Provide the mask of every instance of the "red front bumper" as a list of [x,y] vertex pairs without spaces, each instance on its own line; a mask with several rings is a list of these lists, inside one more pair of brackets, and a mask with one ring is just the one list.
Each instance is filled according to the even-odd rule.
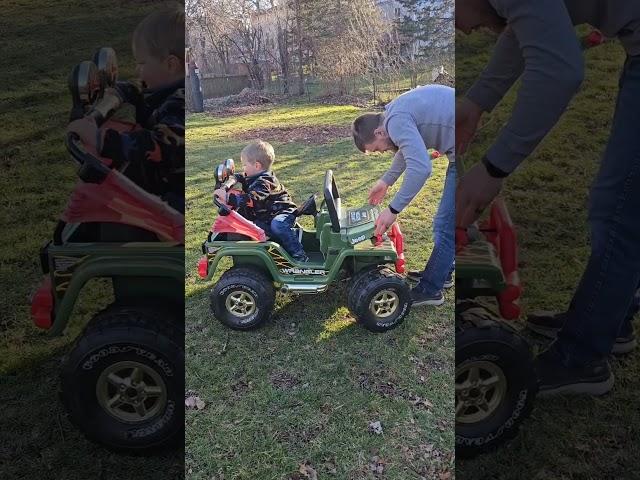
[[199,259],[198,264],[198,273],[200,277],[204,279],[208,276],[208,259],[205,255]]
[[53,320],[53,309],[54,303],[51,279],[49,276],[45,276],[40,286],[33,296],[31,303],[31,314],[33,322],[36,326],[42,329],[48,329],[52,326]]

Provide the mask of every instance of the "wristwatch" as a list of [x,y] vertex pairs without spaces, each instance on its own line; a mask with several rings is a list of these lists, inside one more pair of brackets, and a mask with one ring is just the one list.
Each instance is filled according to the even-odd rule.
[[502,170],[497,167],[491,163],[488,159],[486,155],[484,155],[481,160],[487,172],[491,177],[496,178],[503,178],[508,177],[509,173]]

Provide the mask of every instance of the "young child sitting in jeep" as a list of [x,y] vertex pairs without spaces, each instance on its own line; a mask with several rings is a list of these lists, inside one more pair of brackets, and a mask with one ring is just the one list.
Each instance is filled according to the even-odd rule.
[[69,124],[68,130],[77,133],[85,144],[95,146],[102,156],[112,159],[115,167],[125,166],[122,173],[149,192],[159,196],[175,209],[184,212],[184,132],[185,128],[184,61],[184,11],[177,9],[168,9],[155,12],[147,16],[137,27],[133,35],[132,48],[136,62],[140,85],[127,82],[118,82],[116,89],[123,102],[136,106],[136,122],[143,128],[129,133],[120,133],[112,129],[99,129],[94,121],[86,117]]
[[241,152],[241,159],[244,175],[236,175],[237,179],[241,182],[243,190],[242,194],[227,193],[224,189],[217,189],[213,194],[222,201],[236,208],[261,228],[270,237],[278,241],[287,252],[296,260],[300,262],[307,262],[308,258],[293,228],[296,218],[295,212],[297,208],[285,188],[271,171],[275,158],[275,154],[272,145],[261,140],[256,140],[248,144]]

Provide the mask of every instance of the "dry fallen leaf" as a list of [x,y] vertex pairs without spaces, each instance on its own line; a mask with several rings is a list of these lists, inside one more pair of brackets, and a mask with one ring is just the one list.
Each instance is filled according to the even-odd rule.
[[373,473],[377,475],[381,475],[384,471],[384,468],[385,462],[377,456],[373,456],[370,463],[369,468]]
[[185,399],[185,407],[189,409],[203,410],[205,408],[206,404],[199,396],[191,395]]
[[299,468],[299,472],[304,475],[306,479],[313,480],[318,480],[317,472],[316,471],[310,463],[311,462],[305,461],[304,463],[300,464]]
[[328,474],[333,475],[337,474],[337,469],[334,461],[326,461],[324,464],[324,466]]
[[413,405],[416,406],[423,406],[428,410],[432,408],[433,406],[432,402],[425,398],[422,398],[418,397],[413,401]]
[[369,431],[370,431],[376,434],[381,434],[383,433],[383,429],[380,421],[374,421],[376,422],[371,422],[369,425]]

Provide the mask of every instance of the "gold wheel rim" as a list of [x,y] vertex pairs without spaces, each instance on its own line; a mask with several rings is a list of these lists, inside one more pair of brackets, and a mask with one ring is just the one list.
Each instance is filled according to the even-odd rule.
[[397,293],[392,290],[382,290],[375,295],[372,299],[369,306],[371,313],[380,318],[387,318],[393,315],[397,311],[400,301]]
[[167,394],[165,382],[157,372],[147,365],[133,361],[122,361],[114,364],[106,368],[101,374],[96,385],[96,396],[101,407],[111,416],[120,421],[127,423],[138,423],[148,420],[164,410],[167,402]]
[[502,369],[494,363],[485,361],[473,361],[462,365],[456,369],[455,394],[455,402],[456,422],[468,424],[483,421],[492,415],[503,401],[507,391],[507,381]]
[[226,309],[235,316],[242,318],[252,315],[256,309],[256,302],[254,297],[250,294],[244,291],[236,291],[227,296],[225,303]]

